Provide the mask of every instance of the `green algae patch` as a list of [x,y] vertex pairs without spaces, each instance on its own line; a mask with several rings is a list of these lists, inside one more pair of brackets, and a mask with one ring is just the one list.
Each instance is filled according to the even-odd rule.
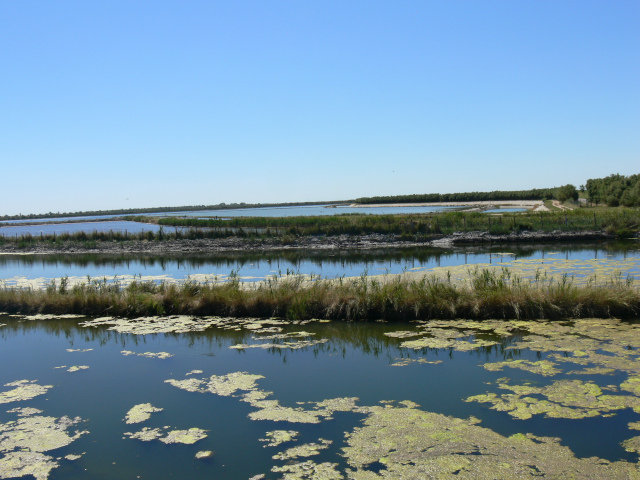
[[285,451],[272,456],[273,459],[280,460],[288,460],[303,457],[307,457],[317,455],[319,455],[321,450],[328,448],[332,441],[324,439],[319,439],[317,443],[309,443],[290,448]]
[[[526,420],[535,415],[543,414],[549,418],[579,419],[598,416],[614,411],[631,408],[636,411],[640,410],[640,398],[627,395],[605,395],[600,387],[594,383],[577,380],[561,380],[544,387],[534,387],[526,385],[511,385],[504,383],[499,384],[499,389],[508,390],[514,393],[499,395],[495,393],[490,393],[468,397],[465,401],[469,402],[490,403],[492,409],[505,412],[516,418]],[[537,395],[532,397],[527,395]]]
[[534,361],[536,362],[521,359],[508,361],[487,363],[482,366],[489,371],[503,371],[504,367],[515,368],[545,376],[552,376],[562,372],[556,368],[555,369],[556,364],[548,360]]
[[152,352],[136,353],[132,351],[126,350],[122,350],[121,353],[125,356],[129,356],[134,355],[142,357],[153,358],[164,359],[169,358],[175,356],[167,352],[158,352],[156,353]]
[[[347,478],[357,480],[370,480],[378,478],[412,479],[419,478],[481,478],[506,479],[545,476],[553,478],[640,478],[637,466],[624,462],[610,462],[596,458],[577,459],[568,448],[559,444],[557,439],[520,434],[510,437],[504,437],[488,429],[475,425],[475,422],[409,408],[399,408],[388,405],[382,407],[369,407],[370,413],[363,425],[347,435],[347,447],[342,449],[350,467],[347,471]],[[371,465],[382,465],[377,474],[371,469]]]
[[296,437],[299,435],[299,431],[289,430],[274,430],[272,431],[266,432],[266,438],[262,439],[259,439],[259,441],[268,442],[264,447],[275,447],[287,442],[296,441]]
[[75,372],[83,370],[89,369],[89,366],[83,365],[79,365],[75,366],[71,366],[71,367],[67,369],[67,372]]
[[135,432],[126,432],[123,434],[131,439],[135,439],[146,442],[155,440],[160,438],[164,434],[160,428],[155,428],[143,427],[141,431]]
[[271,469],[272,472],[279,473],[284,473],[283,480],[341,480],[345,477],[337,470],[338,464],[326,462],[318,464],[308,459],[307,461],[285,465],[280,467],[276,466]]
[[54,387],[52,385],[41,385],[35,384],[36,380],[19,380],[3,385],[6,387],[14,387],[16,388],[4,392],[0,392],[0,404],[9,403],[19,401],[29,400],[40,395],[46,394],[49,389]]
[[76,431],[71,435],[67,430],[81,422],[80,418],[71,419],[67,417],[55,418],[56,417],[30,415],[23,418],[0,425],[0,452],[5,455],[0,460],[0,478],[13,478],[31,475],[40,480],[48,478],[50,471],[59,466],[58,460],[43,453],[61,448],[70,444],[88,431]]
[[204,459],[209,458],[213,456],[214,452],[209,450],[205,450],[207,451],[199,451],[195,454],[195,458],[198,459]]
[[183,444],[193,444],[207,437],[206,430],[198,428],[191,428],[187,430],[174,430],[167,433],[167,436],[159,439],[162,442],[166,444],[182,443]]
[[30,416],[38,414],[43,413],[43,411],[36,408],[26,407],[16,407],[10,410],[7,410],[7,413],[14,413],[19,417],[23,417]]
[[135,405],[129,410],[126,415],[125,419],[125,423],[129,424],[140,423],[145,421],[149,419],[152,413],[163,411],[163,408],[158,408],[153,406],[149,403]]
[[436,365],[444,362],[441,360],[433,361],[429,361],[424,358],[410,359],[412,358],[397,358],[394,362],[389,365],[392,366],[405,366],[416,363],[421,364],[427,364]]
[[328,339],[320,339],[316,340],[287,341],[280,343],[266,343],[244,344],[236,344],[228,348],[241,350],[254,348],[267,349],[289,349],[294,350],[301,349],[321,344],[328,342]]

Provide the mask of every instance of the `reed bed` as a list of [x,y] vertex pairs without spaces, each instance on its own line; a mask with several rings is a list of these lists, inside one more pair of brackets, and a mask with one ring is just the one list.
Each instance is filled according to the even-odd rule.
[[530,212],[496,215],[489,215],[478,212],[450,212],[434,214],[392,215],[370,215],[352,214],[329,216],[289,217],[240,217],[229,219],[212,218],[202,219],[171,217],[167,218],[147,217],[125,217],[126,220],[157,224],[163,227],[158,232],[149,231],[134,233],[115,231],[65,233],[61,234],[4,236],[0,234],[0,246],[13,243],[19,248],[26,249],[36,244],[43,244],[58,247],[67,242],[83,243],[87,249],[94,248],[101,242],[148,241],[214,239],[237,237],[255,240],[268,240],[287,244],[295,242],[297,238],[314,236],[367,235],[372,234],[395,235],[400,239],[420,242],[459,232],[486,232],[493,235],[509,235],[526,231],[547,232],[587,232],[600,231],[619,238],[627,238],[638,234],[640,230],[640,208],[589,209],[585,208],[571,211],[537,213]]
[[473,319],[549,319],[607,317],[629,318],[637,317],[640,310],[640,292],[635,286],[632,278],[613,277],[604,283],[577,286],[569,277],[521,279],[505,268],[500,271],[475,269],[466,283],[457,283],[434,276],[396,275],[369,278],[366,274],[354,279],[327,279],[297,275],[276,276],[255,284],[242,283],[233,271],[226,283],[199,283],[189,280],[179,284],[135,281],[125,286],[115,282],[88,279],[86,283],[70,286],[65,279],[53,281],[43,290],[8,287],[0,288],[0,311],[24,314],[43,313],[133,317],[155,315],[179,315],[242,317],[276,317],[298,320],[317,318],[336,320],[376,320],[399,321],[464,318]]

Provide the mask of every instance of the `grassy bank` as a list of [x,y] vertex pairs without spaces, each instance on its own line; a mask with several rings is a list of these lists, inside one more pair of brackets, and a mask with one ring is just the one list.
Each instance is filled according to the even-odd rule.
[[493,235],[506,235],[528,231],[545,232],[574,232],[601,231],[619,238],[627,238],[637,235],[640,230],[640,208],[584,209],[571,211],[507,213],[499,215],[490,215],[477,212],[450,212],[434,214],[394,215],[365,215],[353,214],[330,216],[290,217],[239,217],[226,220],[214,218],[209,219],[140,217],[124,217],[128,220],[157,224],[163,227],[157,232],[149,231],[140,233],[114,232],[81,232],[66,234],[0,236],[0,245],[10,245],[27,249],[37,244],[60,248],[66,242],[82,242],[89,250],[99,242],[154,241],[193,239],[244,238],[254,240],[268,239],[287,245],[302,237],[380,234],[398,236],[400,240],[420,242],[459,232],[486,232]]
[[230,281],[220,284],[201,284],[190,281],[180,284],[134,282],[126,286],[105,281],[92,281],[71,287],[65,279],[52,283],[44,290],[9,288],[0,289],[0,311],[26,314],[41,313],[125,316],[168,315],[184,314],[202,316],[260,317],[280,317],[292,319],[323,318],[337,320],[373,320],[406,321],[416,319],[440,319],[461,318],[478,319],[501,318],[515,319],[613,317],[637,317],[640,312],[640,293],[631,279],[613,278],[604,283],[577,286],[569,278],[522,280],[506,269],[499,271],[475,270],[465,284],[456,284],[446,279],[424,276],[361,277],[354,279],[310,279],[299,275],[278,277],[253,285],[244,285],[232,274]]

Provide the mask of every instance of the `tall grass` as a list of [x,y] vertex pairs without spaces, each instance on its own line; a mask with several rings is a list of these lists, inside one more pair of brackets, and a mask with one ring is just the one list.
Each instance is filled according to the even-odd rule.
[[42,313],[129,316],[185,314],[200,316],[210,315],[240,317],[279,317],[293,319],[374,320],[405,321],[419,319],[471,318],[476,319],[502,318],[517,319],[600,317],[636,317],[640,312],[640,293],[631,280],[615,277],[605,283],[590,282],[585,286],[575,285],[566,275],[558,280],[541,277],[524,281],[505,268],[500,272],[478,269],[472,272],[468,283],[459,284],[432,276],[409,276],[369,277],[365,274],[355,279],[325,279],[295,275],[274,277],[260,283],[247,285],[240,282],[238,276],[232,274],[229,281],[221,284],[186,281],[180,284],[135,281],[126,286],[104,280],[91,280],[71,287],[64,280],[51,282],[44,291],[11,287],[0,288],[0,310],[21,314]]
[[404,240],[426,241],[442,235],[448,235],[458,232],[484,232],[494,235],[505,235],[527,231],[550,232],[576,232],[597,231],[621,238],[627,238],[638,234],[640,230],[640,208],[617,208],[612,209],[578,209],[571,211],[536,213],[526,212],[496,216],[475,212],[450,212],[434,214],[392,215],[367,215],[353,214],[330,216],[288,217],[238,217],[226,220],[217,218],[205,219],[184,218],[126,217],[127,220],[159,224],[162,228],[157,232],[150,231],[135,233],[117,231],[101,232],[84,232],[42,235],[0,236],[0,244],[16,245],[20,248],[28,248],[36,244],[59,246],[67,242],[80,242],[88,249],[96,248],[99,242],[146,241],[215,239],[236,237],[254,240],[269,240],[285,244],[294,243],[298,238],[309,236],[367,235],[372,234],[395,235]]

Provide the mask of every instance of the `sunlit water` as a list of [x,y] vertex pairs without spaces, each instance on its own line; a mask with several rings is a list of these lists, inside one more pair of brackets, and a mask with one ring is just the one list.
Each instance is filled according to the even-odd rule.
[[[187,478],[246,479],[264,472],[269,479],[282,478],[270,469],[287,463],[272,456],[294,446],[325,439],[333,441],[329,448],[310,459],[317,463],[332,461],[343,474],[348,461],[342,456],[346,433],[361,425],[367,415],[354,412],[338,412],[316,424],[251,420],[247,416],[257,409],[237,397],[185,391],[164,382],[169,379],[207,378],[241,371],[265,377],[257,381],[258,387],[269,392],[285,407],[313,408],[296,402],[314,402],[341,397],[358,397],[357,406],[373,406],[384,400],[415,401],[421,411],[440,413],[458,418],[478,417],[481,426],[504,436],[520,433],[557,437],[579,457],[595,456],[613,461],[622,459],[635,462],[638,455],[626,451],[619,443],[637,434],[626,424],[640,420],[640,415],[627,408],[616,410],[613,416],[602,415],[574,420],[537,415],[522,421],[483,403],[463,401],[469,397],[487,392],[506,393],[495,387],[508,376],[512,384],[546,385],[571,378],[601,386],[620,385],[631,373],[623,368],[609,375],[578,375],[568,372],[587,367],[560,363],[547,352],[536,352],[517,344],[527,337],[514,330],[514,335],[466,334],[453,342],[496,341],[495,345],[460,352],[455,348],[403,348],[404,339],[389,337],[384,333],[419,330],[417,324],[343,323],[316,323],[281,326],[283,333],[304,331],[311,340],[324,342],[299,349],[259,348],[231,349],[238,344],[261,344],[266,333],[254,333],[250,324],[237,331],[212,327],[205,331],[177,334],[123,334],[100,327],[79,327],[83,319],[35,321],[0,315],[0,384],[26,379],[53,386],[47,393],[26,401],[5,403],[0,410],[0,423],[17,420],[16,414],[6,412],[16,406],[42,409],[41,415],[79,417],[85,420],[77,429],[89,431],[70,445],[45,453],[58,459],[69,454],[83,454],[79,460],[59,460],[60,466],[51,471],[51,479]],[[126,437],[124,433],[166,426],[176,429],[202,428],[209,436],[191,445],[144,442]],[[552,377],[515,369],[488,371],[482,364],[507,360],[553,360],[561,371]],[[148,402],[163,410],[140,424],[127,425],[123,420],[132,406]],[[265,447],[266,432],[278,429],[299,431],[298,440],[275,447]],[[166,352],[174,356],[164,359],[122,354],[126,350],[136,353]],[[393,365],[404,358],[440,363],[413,363],[403,366]],[[196,460],[195,453],[206,450],[215,452],[210,459]],[[73,364],[90,367],[76,372],[66,371]],[[637,361],[636,345],[628,358]],[[186,375],[193,370],[202,370],[201,374]],[[70,352],[66,349],[92,350]]]
[[302,274],[333,278],[341,276],[377,275],[416,272],[428,273],[434,269],[480,265],[485,266],[503,266],[525,271],[530,275],[537,268],[551,268],[557,271],[569,270],[571,275],[584,276],[591,275],[606,267],[610,273],[618,269],[623,277],[640,275],[640,251],[637,242],[616,243],[522,246],[516,245],[488,246],[447,249],[426,247],[398,250],[344,251],[303,251],[169,255],[122,254],[38,255],[0,255],[0,279],[7,285],[18,285],[25,281],[32,281],[41,286],[50,279],[65,277],[85,282],[87,276],[94,279],[141,276],[150,280],[175,280],[213,278],[224,278],[234,271],[245,281],[257,281],[273,275]]

